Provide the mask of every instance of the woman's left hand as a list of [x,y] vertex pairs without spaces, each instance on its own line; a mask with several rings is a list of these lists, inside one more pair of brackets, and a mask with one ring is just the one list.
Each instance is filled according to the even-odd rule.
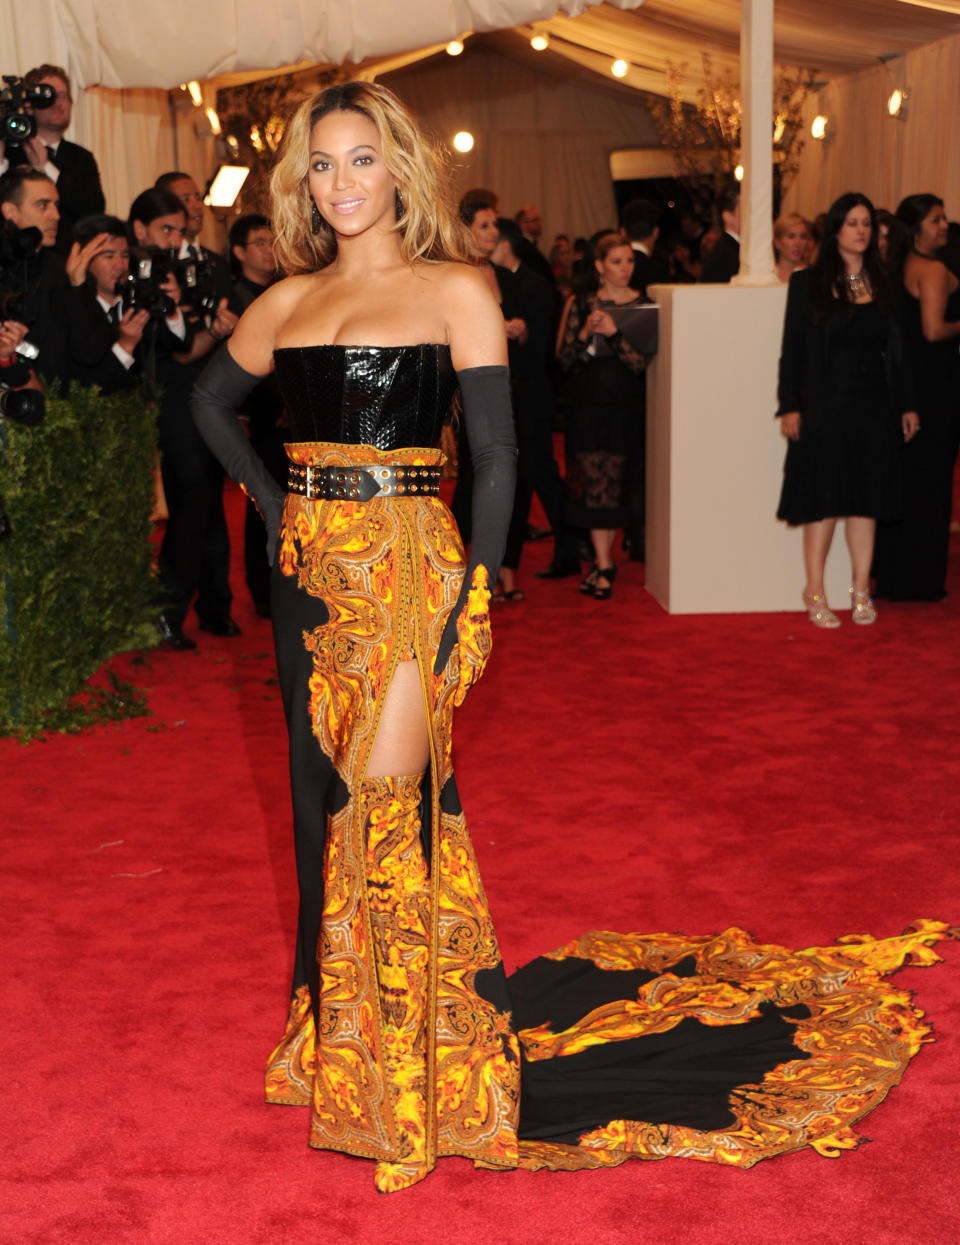
[[904,441],[910,442],[920,429],[919,414],[915,411],[908,411],[903,414],[901,419]]
[[596,308],[591,314],[589,320],[591,331],[606,337],[613,336],[617,331],[617,326],[612,317],[608,312]]
[[492,650],[492,635],[489,617],[490,591],[486,567],[480,565],[475,569],[467,599],[456,619],[458,665],[458,685],[454,693],[454,706],[461,706],[469,690],[481,677]]

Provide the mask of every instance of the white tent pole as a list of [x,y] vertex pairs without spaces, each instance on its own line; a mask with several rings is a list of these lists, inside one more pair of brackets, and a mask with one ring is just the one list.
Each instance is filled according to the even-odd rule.
[[741,271],[734,281],[740,285],[771,285],[777,282],[772,245],[773,191],[772,164],[772,124],[774,39],[773,26],[774,0],[741,0],[741,42],[740,46],[742,125],[741,130],[741,157],[744,173],[741,189]]

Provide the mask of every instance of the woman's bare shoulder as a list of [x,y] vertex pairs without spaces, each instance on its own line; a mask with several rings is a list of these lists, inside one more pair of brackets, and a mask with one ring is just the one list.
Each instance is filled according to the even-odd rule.
[[418,274],[433,284],[440,296],[456,299],[467,297],[479,291],[485,294],[489,293],[487,284],[478,268],[469,263],[456,261],[446,261],[437,263],[422,265]]
[[255,305],[276,314],[293,307],[312,289],[316,286],[318,274],[307,274],[282,278],[271,285],[256,299]]

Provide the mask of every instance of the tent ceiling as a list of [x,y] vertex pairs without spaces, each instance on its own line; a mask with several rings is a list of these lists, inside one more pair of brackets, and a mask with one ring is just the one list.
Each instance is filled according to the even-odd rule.
[[[629,93],[638,90],[664,95],[668,65],[679,71],[682,95],[692,101],[703,84],[702,52],[709,52],[716,74],[739,75],[740,0],[644,0],[639,8],[599,3],[572,17],[563,13],[474,38],[525,61],[577,77],[601,78],[611,90]],[[813,70],[824,80],[853,73],[960,31],[960,0],[775,0],[775,56],[780,65]],[[374,77],[416,60],[442,53],[444,44],[440,43],[395,57],[371,57],[357,66],[357,76]],[[612,59],[624,58],[630,67],[624,79],[614,79],[609,72]],[[528,42],[534,32],[549,35],[549,49],[537,54]],[[218,86],[240,80],[240,74],[218,79]]]
[[[623,83],[642,90],[663,94],[668,63],[680,70],[684,96],[692,99],[702,84],[701,54],[709,51],[716,72],[738,74],[741,0],[647,0],[638,11],[624,12],[604,3],[573,19],[560,15],[536,25],[551,37],[550,51],[609,77],[610,60],[624,57],[631,67]],[[814,70],[824,79],[850,74],[938,39],[960,33],[960,0],[841,0],[775,0],[775,59],[782,65]],[[524,28],[523,37],[527,38],[533,30]]]
[[[663,94],[667,64],[687,68],[683,92],[691,98],[701,83],[701,53],[709,50],[719,73],[737,68],[741,0],[426,0],[275,0],[266,7],[258,0],[163,0],[163,22],[150,21],[141,0],[0,0],[4,72],[18,71],[48,59],[68,64],[79,86],[169,87],[191,78],[224,80],[239,73],[262,76],[309,64],[350,64],[362,66],[366,77],[432,53],[458,34],[514,30],[516,39],[528,39],[534,25],[551,36],[551,54],[608,78],[611,59],[624,57],[631,66],[623,85]],[[813,69],[825,79],[845,75],[960,31],[960,0],[775,0],[776,57],[780,64]]]

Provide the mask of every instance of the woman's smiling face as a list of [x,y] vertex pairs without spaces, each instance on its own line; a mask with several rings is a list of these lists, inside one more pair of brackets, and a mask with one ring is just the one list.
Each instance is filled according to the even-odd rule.
[[364,114],[354,111],[335,111],[317,120],[311,132],[308,186],[312,198],[322,216],[336,233],[345,236],[355,236],[382,222],[392,225],[396,219],[395,196],[397,181],[384,162],[379,134],[376,125]]

